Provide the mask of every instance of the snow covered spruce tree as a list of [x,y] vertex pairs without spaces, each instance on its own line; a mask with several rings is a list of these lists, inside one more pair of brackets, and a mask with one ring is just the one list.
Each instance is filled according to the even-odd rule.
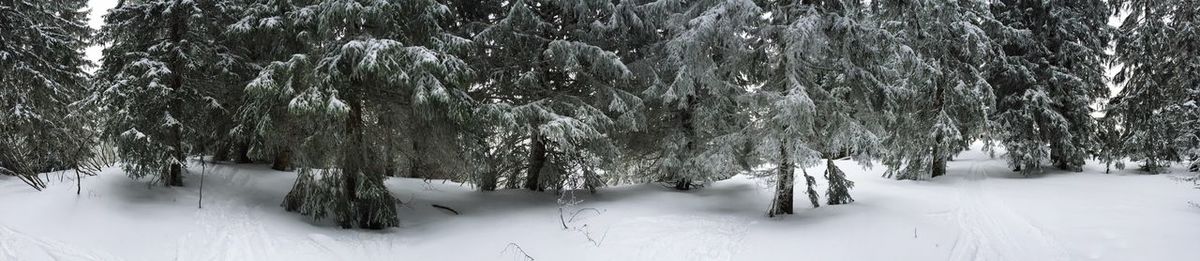
[[1099,143],[1095,157],[1100,162],[1105,164],[1105,174],[1110,173],[1112,168],[1125,169],[1124,158],[1122,152],[1123,147],[1121,141],[1121,137],[1122,131],[1116,123],[1114,117],[1110,117],[1106,111],[1106,115],[1098,119],[1098,127],[1095,136]]
[[[307,53],[318,44],[307,34],[316,23],[297,20],[306,7],[313,5],[314,1],[305,1],[249,0],[242,3],[240,19],[227,26],[225,32],[231,43],[229,48],[238,53],[243,53],[246,64],[241,67],[254,72],[253,77],[270,66],[272,62],[289,60],[292,55]],[[235,138],[221,142],[216,149],[216,160],[227,160],[231,157],[226,154],[236,152],[239,159],[251,154],[272,161],[272,169],[283,171],[292,169],[291,160],[295,143],[299,144],[303,136],[293,125],[292,115],[288,110],[288,104],[295,93],[285,90],[246,92],[244,98],[244,104],[236,113],[237,124],[232,131]],[[297,79],[289,84],[304,85],[304,81]],[[252,154],[242,146],[246,146],[254,148]],[[305,88],[282,86],[293,90]],[[251,144],[237,144],[247,142]]]
[[238,115],[246,103],[244,86],[257,75],[261,67],[261,57],[274,52],[261,50],[262,46],[278,47],[278,43],[267,44],[257,43],[248,43],[246,38],[227,33],[226,27],[238,21],[247,8],[246,2],[239,0],[224,0],[222,1],[210,1],[213,9],[196,22],[204,24],[208,29],[201,31],[206,34],[203,38],[209,40],[207,48],[211,50],[212,58],[207,61],[209,67],[205,70],[210,87],[198,90],[205,104],[201,109],[190,113],[195,115],[202,124],[195,127],[194,138],[197,144],[190,152],[199,155],[212,155],[214,161],[224,161],[232,159],[239,163],[253,163],[250,153],[252,137],[236,128],[239,122]]
[[495,5],[490,9],[505,12],[496,16],[501,17],[474,35],[474,41],[479,48],[472,60],[474,68],[481,73],[479,87],[472,90],[472,96],[485,104],[481,109],[494,127],[501,129],[492,135],[499,145],[521,143],[510,139],[524,140],[525,146],[519,149],[526,158],[507,157],[508,160],[522,160],[524,168],[508,168],[506,173],[491,171],[489,175],[504,175],[511,187],[519,181],[524,188],[532,190],[559,190],[571,184],[592,189],[603,184],[596,175],[609,166],[617,151],[609,134],[622,128],[635,127],[629,119],[620,126],[617,120],[632,108],[640,105],[642,100],[634,94],[621,88],[632,74],[618,55],[597,45],[606,40],[604,30],[613,27],[615,6],[611,1],[518,1],[485,1],[482,5]]
[[1196,83],[1189,87],[1183,103],[1168,107],[1165,111],[1173,116],[1180,121],[1178,123],[1181,127],[1179,136],[1175,139],[1175,143],[1180,149],[1181,154],[1181,159],[1186,162],[1186,168],[1192,172],[1200,172],[1200,83]]
[[0,175],[15,175],[35,189],[45,188],[45,184],[36,174],[48,171],[75,168],[90,155],[94,139],[90,110],[79,102],[88,95],[87,75],[82,70],[91,64],[83,58],[83,49],[89,44],[88,40],[92,31],[86,24],[86,1],[78,0],[50,1],[23,1],[1,0],[0,5]]
[[[754,124],[755,128],[749,129],[751,137],[762,137],[756,143],[755,157],[750,158],[763,161],[752,164],[774,166],[762,172],[775,175],[776,190],[768,215],[773,217],[778,215],[793,214],[795,170],[816,164],[821,152],[809,148],[805,142],[815,135],[814,117],[816,107],[808,92],[809,85],[801,82],[806,80],[807,64],[825,44],[823,31],[824,17],[816,11],[814,6],[795,4],[789,1],[775,1],[763,6],[771,14],[758,33],[761,37],[768,70],[764,70],[762,87],[749,95],[748,101],[752,118],[762,119],[760,124]],[[804,171],[803,176],[807,185],[806,193],[813,207],[819,207],[819,196],[815,190],[815,178]]]
[[144,1],[125,1],[106,15],[106,26],[101,30],[99,39],[110,46],[103,51],[103,64],[97,74],[97,102],[106,116],[103,128],[103,136],[115,142],[126,173],[135,178],[152,177],[168,186],[182,186],[186,155],[191,150],[203,145],[205,111],[219,107],[212,94],[220,88],[226,88],[212,77],[218,56],[213,43],[213,31],[219,27],[211,23],[221,11],[214,1],[168,0],[148,0]]
[[[824,177],[829,181],[828,204],[844,204],[854,201],[847,192],[853,185],[834,162],[835,158],[850,156],[863,164],[868,164],[877,154],[882,121],[879,114],[884,112],[891,80],[895,80],[898,73],[887,66],[898,46],[870,15],[861,1],[802,1],[799,5],[789,1],[770,2],[767,6],[770,16],[761,34],[764,38],[768,69],[762,85],[752,96],[752,108],[763,108],[752,118],[763,119],[756,129],[757,153],[778,171],[776,195],[769,215],[792,214],[794,169],[812,166],[824,157],[827,169]],[[809,198],[814,207],[820,206],[814,187],[815,179],[804,172]]]
[[1113,80],[1124,87],[1110,103],[1109,114],[1122,128],[1121,140],[1123,154],[1133,160],[1143,162],[1143,169],[1152,173],[1160,173],[1166,171],[1170,163],[1195,157],[1196,143],[1197,91],[1200,87],[1200,0],[1172,0],[1164,1],[1142,0],[1121,0],[1112,6],[1118,15],[1127,15],[1118,31],[1116,39],[1116,62],[1123,66]]
[[1005,53],[997,66],[993,66],[988,80],[994,88],[998,101],[994,118],[996,122],[995,130],[1006,150],[1010,166],[1026,175],[1039,171],[1043,162],[1051,162],[1060,169],[1079,171],[1087,158],[1097,152],[1098,140],[1093,136],[1097,131],[1096,118],[1092,116],[1093,105],[1109,95],[1104,73],[1107,56],[1105,49],[1109,46],[1112,30],[1107,24],[1109,11],[1107,4],[1100,0],[1054,1],[1026,0],[1002,0],[991,3],[991,12],[1001,24],[992,28],[992,36]]
[[946,161],[959,152],[968,148],[969,144],[986,133],[989,127],[988,116],[994,102],[994,95],[986,78],[985,65],[996,57],[997,48],[981,26],[994,23],[984,1],[971,0],[888,0],[878,2],[882,19],[892,20],[886,28],[896,33],[905,50],[896,57],[904,78],[900,86],[904,90],[894,92],[899,102],[887,120],[888,134],[883,143],[888,145],[882,162],[890,168],[884,176],[920,180],[946,175]]
[[[452,15],[447,7],[431,0],[398,1],[332,0],[315,2],[289,13],[287,23],[301,24],[298,37],[309,37],[311,45],[306,52],[293,55],[287,60],[270,64],[246,89],[254,97],[272,99],[287,97],[292,128],[305,135],[293,149],[299,177],[283,203],[285,208],[318,219],[332,217],[342,228],[358,227],[376,229],[397,226],[396,202],[383,184],[386,170],[376,163],[385,162],[391,135],[424,135],[399,131],[406,124],[420,124],[436,114],[464,115],[469,110],[458,107],[467,99],[464,92],[471,72],[465,63],[448,52],[464,45],[465,40],[446,33],[442,25]],[[395,113],[396,110],[410,110],[412,114]]]
[[639,139],[648,143],[641,147],[652,148],[655,152],[642,157],[648,173],[654,173],[656,180],[672,183],[677,190],[688,190],[699,184],[726,178],[750,169],[746,157],[752,149],[745,132],[750,120],[737,101],[746,94],[751,83],[753,71],[760,70],[757,51],[753,46],[755,39],[751,35],[756,29],[764,11],[751,0],[681,2],[664,0],[646,4],[647,12],[666,18],[658,20],[660,29],[666,36],[653,53],[657,69],[649,87],[643,92],[647,106],[648,139]]

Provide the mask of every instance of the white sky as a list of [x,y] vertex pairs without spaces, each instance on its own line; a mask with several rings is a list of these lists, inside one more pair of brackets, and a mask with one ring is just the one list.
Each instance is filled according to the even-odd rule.
[[[107,11],[115,6],[118,0],[89,0],[88,4],[91,10],[89,17],[89,25],[95,29],[99,29],[103,24],[103,16]],[[88,59],[94,61],[98,65],[101,53],[102,46],[92,46],[86,50],[86,55]]]

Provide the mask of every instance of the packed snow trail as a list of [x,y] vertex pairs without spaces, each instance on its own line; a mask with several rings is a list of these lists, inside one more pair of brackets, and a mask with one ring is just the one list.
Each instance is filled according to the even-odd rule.
[[1074,260],[1054,238],[1028,219],[1011,209],[1004,200],[991,195],[987,190],[992,188],[983,184],[989,177],[989,170],[995,167],[985,165],[996,161],[983,158],[961,158],[962,163],[969,167],[964,171],[953,172],[944,178],[958,178],[955,196],[958,207],[948,212],[948,216],[960,230],[947,260],[1022,260],[1027,257],[1037,257],[1044,260]]

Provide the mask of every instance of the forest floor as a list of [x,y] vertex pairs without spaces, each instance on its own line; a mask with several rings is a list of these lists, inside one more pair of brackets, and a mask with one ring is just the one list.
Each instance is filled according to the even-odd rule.
[[[0,260],[523,260],[529,258],[544,260],[1199,260],[1200,220],[1200,192],[1192,182],[1181,180],[1187,173],[1176,168],[1175,174],[1145,175],[1134,169],[1105,174],[1102,165],[1091,164],[1081,173],[1051,171],[1028,178],[1006,169],[1004,161],[973,149],[950,163],[949,175],[929,181],[899,181],[881,178],[882,166],[867,170],[851,162],[838,162],[857,186],[851,191],[856,201],[850,205],[826,206],[811,208],[798,183],[795,215],[778,218],[765,217],[773,189],[768,180],[740,176],[689,192],[679,192],[654,184],[608,187],[595,194],[577,193],[577,204],[561,206],[557,195],[516,190],[477,193],[471,186],[449,182],[394,178],[386,181],[393,195],[405,204],[399,208],[402,227],[382,231],[346,230],[284,211],[279,205],[295,178],[294,173],[273,171],[262,165],[192,165],[184,188],[166,188],[127,178],[119,169],[110,169],[97,176],[84,178],[79,196],[72,175],[48,174],[53,183],[47,191],[35,192],[13,177],[0,177]],[[198,208],[201,172],[204,176],[203,208]],[[806,170],[818,178],[823,193],[822,167]],[[460,215],[431,206],[435,204],[455,209]]]

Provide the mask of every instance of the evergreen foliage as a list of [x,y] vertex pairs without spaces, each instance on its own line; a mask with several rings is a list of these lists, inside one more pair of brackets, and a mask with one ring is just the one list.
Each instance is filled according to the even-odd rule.
[[1106,4],[1099,0],[1060,1],[1005,0],[991,3],[991,11],[1001,24],[994,27],[993,37],[1004,53],[998,66],[994,66],[989,81],[994,87],[998,102],[993,118],[996,122],[996,134],[1006,150],[1010,166],[1026,175],[1039,171],[1043,162],[1051,162],[1060,169],[1080,171],[1084,161],[1098,150],[1098,140],[1093,136],[1098,130],[1093,104],[1110,96],[1104,73],[1104,64],[1109,56],[1104,52],[1109,45],[1112,29],[1107,23],[1109,11]]
[[[471,73],[467,64],[449,52],[464,45],[469,41],[445,32],[441,24],[451,17],[448,7],[434,1],[375,1],[337,0],[315,2],[295,9],[288,17],[291,23],[299,25],[299,36],[311,39],[307,52],[294,54],[288,60],[272,63],[247,86],[247,91],[259,97],[288,99],[287,110],[291,115],[290,127],[298,129],[303,136],[292,150],[297,152],[295,163],[300,176],[283,203],[286,209],[319,219],[331,216],[342,227],[380,228],[397,226],[396,201],[384,187],[385,169],[376,163],[387,162],[394,144],[391,137],[414,134],[404,132],[404,125],[418,125],[431,119],[463,120],[468,111],[461,105],[469,101],[464,92]],[[404,110],[411,113],[391,113]]]
[[86,1],[78,0],[50,1],[21,1],[5,0],[0,2],[0,86],[0,175],[15,175],[38,191],[47,186],[36,174],[49,171],[76,168],[91,155],[95,133],[91,127],[93,110],[81,101],[88,96],[88,75],[83,71],[92,64],[83,57],[83,49],[88,46],[92,31],[86,24]]
[[645,146],[656,151],[641,157],[653,180],[672,183],[677,190],[687,190],[698,184],[726,178],[747,170],[748,138],[743,130],[750,125],[744,110],[738,104],[738,100],[748,93],[747,86],[755,81],[749,76],[756,70],[757,52],[753,46],[755,40],[752,35],[756,28],[763,10],[752,1],[743,0],[680,2],[664,0],[647,4],[647,12],[663,15],[660,30],[666,35],[658,47],[654,71],[649,86],[643,93],[648,107],[646,114],[649,131]]
[[919,0],[911,1],[889,0],[876,3],[884,12],[879,16],[891,22],[885,28],[895,33],[904,47],[897,57],[897,65],[904,73],[899,90],[895,92],[898,106],[887,116],[887,128],[891,131],[883,142],[889,146],[882,162],[889,168],[885,176],[901,179],[923,180],[945,175],[946,161],[959,152],[966,149],[970,143],[986,134],[990,126],[988,118],[994,103],[992,88],[986,79],[985,66],[996,59],[998,50],[983,28],[996,24],[983,1],[973,0]]
[[96,74],[98,99],[102,112],[107,115],[102,126],[104,137],[115,142],[126,173],[135,178],[151,177],[167,186],[182,186],[186,153],[202,146],[212,131],[203,128],[211,118],[209,112],[223,110],[219,94],[227,89],[217,77],[211,77],[220,69],[216,66],[223,59],[213,37],[219,28],[216,17],[222,14],[221,7],[214,1],[168,0],[148,0],[144,1],[127,1],[110,11],[105,18],[106,24],[100,33],[99,40],[109,45],[103,52],[103,64]]
[[[249,0],[241,4],[239,19],[226,26],[224,34],[232,42],[228,45],[234,53],[241,53],[246,63],[239,68],[249,72],[252,79],[271,66],[272,62],[289,60],[292,55],[308,53],[316,45],[307,33],[316,23],[300,21],[298,16],[315,1]],[[233,137],[215,145],[214,156],[215,160],[228,160],[231,152],[241,154],[242,146],[253,147],[256,157],[272,159],[272,168],[283,171],[292,169],[291,160],[295,144],[300,143],[303,136],[295,127],[293,116],[287,109],[295,89],[301,89],[313,79],[296,78],[292,80],[290,90],[257,91],[253,88],[243,88],[243,105],[235,113],[236,124],[231,131]]]
[[[809,168],[825,158],[827,170],[824,175],[830,184],[826,193],[828,205],[845,204],[853,201],[848,192],[854,186],[832,160],[847,156],[867,166],[878,155],[883,118],[900,72],[887,65],[900,50],[897,42],[870,13],[861,1],[803,1],[801,6],[789,1],[770,2],[771,18],[763,33],[769,66],[762,86],[751,95],[752,106],[758,114],[751,117],[764,122],[755,125],[760,157],[767,163],[775,165],[779,174],[779,182],[790,183],[795,167]],[[781,184],[772,214],[791,214],[791,184]],[[812,205],[818,206],[811,176],[804,172]]]
[[1142,168],[1151,173],[1164,172],[1171,162],[1195,159],[1197,144],[1196,139],[1197,91],[1200,87],[1200,1],[1185,0],[1152,1],[1144,0],[1114,1],[1112,7],[1117,13],[1127,15],[1116,36],[1116,61],[1122,66],[1114,80],[1123,88],[1109,104],[1110,115],[1121,127],[1121,154],[1135,161],[1142,161]]
[[[525,154],[526,158],[506,157],[501,160],[524,162],[523,168],[509,168],[505,171],[487,171],[488,175],[506,176],[510,187],[519,184],[529,190],[562,189],[570,172],[590,173],[581,184],[593,189],[602,183],[594,174],[610,168],[617,152],[609,134],[622,128],[636,128],[635,122],[620,116],[641,105],[641,98],[622,88],[632,74],[618,55],[604,47],[606,29],[624,27],[623,20],[609,18],[616,16],[617,6],[609,1],[535,1],[517,0],[512,2],[488,3],[495,6],[490,9],[506,11],[495,16],[502,17],[471,36],[478,49],[471,62],[483,79],[471,95],[485,104],[479,111],[497,129],[488,136],[497,144],[526,143],[522,148],[504,153]],[[521,165],[512,161],[508,166]]]
[[[182,187],[187,156],[242,162],[270,160],[281,171],[295,170],[297,178],[282,204],[285,209],[316,219],[330,219],[342,227],[378,229],[398,226],[397,201],[384,183],[391,176],[448,180],[473,184],[481,190],[518,189],[569,193],[614,184],[662,182],[683,191],[740,174],[773,177],[777,189],[768,216],[793,214],[794,185],[803,180],[810,205],[819,207],[818,175],[826,181],[825,204],[851,204],[853,184],[836,162],[847,158],[867,167],[880,160],[889,178],[922,180],[946,175],[946,162],[976,141],[1003,145],[1010,165],[1028,176],[1046,165],[1079,171],[1089,157],[1122,169],[1126,157],[1157,173],[1179,160],[1200,164],[1200,0],[1183,0],[797,0],[126,0],[109,12],[93,44],[84,21],[85,1],[0,1],[0,165],[0,174],[15,175],[40,190],[39,172],[85,167],[103,142],[115,145],[126,174]],[[90,77],[81,50],[90,44],[105,45],[101,65]],[[1103,107],[1097,106],[1110,95],[1103,71],[1110,60],[1122,69],[1114,80],[1123,89]],[[1110,28],[1105,21],[1113,14],[1128,15],[1119,29]],[[824,174],[806,171],[824,163]]]

